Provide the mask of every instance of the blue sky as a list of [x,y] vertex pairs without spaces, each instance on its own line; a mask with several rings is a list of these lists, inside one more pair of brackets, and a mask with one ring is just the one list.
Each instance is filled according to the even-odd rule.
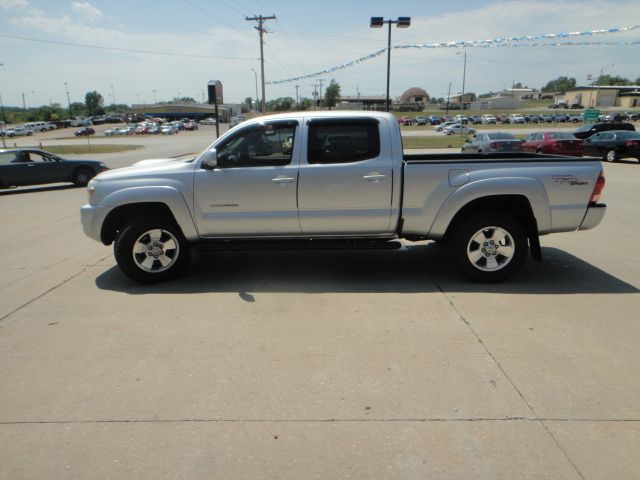
[[[276,14],[277,20],[267,22],[265,80],[271,81],[297,77],[336,66],[386,47],[386,30],[368,28],[370,16],[412,16],[411,28],[392,30],[392,44],[418,44],[635,26],[640,23],[640,4],[639,0],[495,1],[484,0],[383,2],[378,0],[308,2],[281,0],[110,0],[0,0],[0,92],[4,105],[22,105],[22,93],[28,107],[56,102],[66,105],[65,81],[69,88],[71,101],[83,101],[86,91],[98,90],[108,103],[114,94],[118,103],[150,102],[164,100],[180,95],[200,99],[208,79],[223,81],[226,102],[239,102],[248,96],[255,97],[254,69],[259,73],[259,36],[244,16]],[[634,79],[640,76],[640,46],[607,45],[597,46],[502,48],[467,48],[466,91],[481,93],[510,86],[514,81],[538,88],[560,75],[573,76],[583,85],[589,74],[609,73]],[[409,87],[418,86],[437,97],[446,96],[450,81],[452,94],[462,90],[463,58],[453,49],[409,49],[392,51],[391,96],[398,96]],[[323,75],[326,84],[334,77],[341,85],[343,94],[383,95],[386,87],[386,56],[380,56],[350,68]],[[267,99],[294,95],[298,84],[300,95],[310,97],[315,80],[310,78],[267,87]],[[578,39],[584,41],[621,42],[640,41],[640,29],[631,32],[596,36]],[[71,46],[67,43],[168,53],[164,55]],[[8,36],[64,43],[46,43],[13,39]]]

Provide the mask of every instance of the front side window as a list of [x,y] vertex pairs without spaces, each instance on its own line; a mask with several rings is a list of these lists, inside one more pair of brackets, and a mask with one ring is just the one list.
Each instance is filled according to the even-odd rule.
[[369,121],[355,122],[347,122],[341,121],[329,122],[321,121],[317,123],[311,122],[309,127],[308,160],[309,164],[322,164],[351,163],[375,158],[380,155],[380,139],[378,123]]
[[281,123],[272,123],[249,126],[239,131],[221,145],[216,147],[218,167],[223,168],[252,167],[285,166],[291,163],[297,122],[285,122]]

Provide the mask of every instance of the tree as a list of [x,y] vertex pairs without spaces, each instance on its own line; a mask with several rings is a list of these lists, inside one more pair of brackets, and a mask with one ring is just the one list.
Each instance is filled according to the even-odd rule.
[[103,103],[103,98],[101,94],[94,90],[86,93],[85,98],[86,111],[89,116],[97,115],[97,110]]
[[[70,106],[74,117],[81,116],[85,116],[87,115],[86,106],[84,103],[80,102],[72,102]],[[68,114],[68,110],[65,112]]]
[[272,111],[288,111],[292,110],[294,103],[295,105],[295,100],[291,97],[281,97],[274,100],[267,102],[267,110]]
[[548,82],[541,90],[543,92],[565,92],[570,89],[576,87],[576,79],[572,77],[561,76],[554,80]]
[[336,105],[337,101],[341,94],[341,88],[339,84],[333,78],[325,91],[324,102],[324,106],[326,106],[330,109]]
[[313,105],[313,100],[309,98],[305,97],[301,97],[299,101],[298,109],[302,110],[306,110],[310,109]]
[[250,108],[251,108],[253,104],[253,100],[252,97],[246,97],[244,100],[244,104],[248,105],[249,107]]
[[190,97],[182,96],[184,97],[174,97],[172,101],[168,103],[197,103],[197,102],[194,98]]
[[611,85],[620,86],[631,85],[631,81],[627,78],[622,77],[618,76],[602,75],[594,82],[594,85]]
[[638,77],[634,82],[635,85],[640,85],[640,77]]

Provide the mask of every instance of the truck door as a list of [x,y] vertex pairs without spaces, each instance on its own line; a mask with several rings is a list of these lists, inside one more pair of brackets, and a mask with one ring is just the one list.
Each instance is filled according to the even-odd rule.
[[200,235],[207,237],[294,235],[300,235],[297,206],[298,164],[293,153],[296,146],[298,121],[273,121],[262,124],[253,124],[241,129],[216,146],[218,165],[214,170],[203,169],[201,165],[195,170],[194,189],[194,207],[197,227]]
[[350,119],[327,118],[309,120],[307,124],[307,145],[302,150],[306,161],[302,161],[300,166],[298,199],[300,222],[303,235],[349,235],[390,233],[393,177],[393,165],[388,131],[381,130],[378,120],[373,118]]

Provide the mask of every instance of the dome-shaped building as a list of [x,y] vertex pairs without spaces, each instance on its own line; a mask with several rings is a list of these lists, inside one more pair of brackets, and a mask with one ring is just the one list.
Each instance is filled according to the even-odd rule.
[[402,104],[419,104],[423,106],[427,104],[430,98],[428,94],[424,89],[417,87],[412,87],[407,90],[400,96],[399,103]]

